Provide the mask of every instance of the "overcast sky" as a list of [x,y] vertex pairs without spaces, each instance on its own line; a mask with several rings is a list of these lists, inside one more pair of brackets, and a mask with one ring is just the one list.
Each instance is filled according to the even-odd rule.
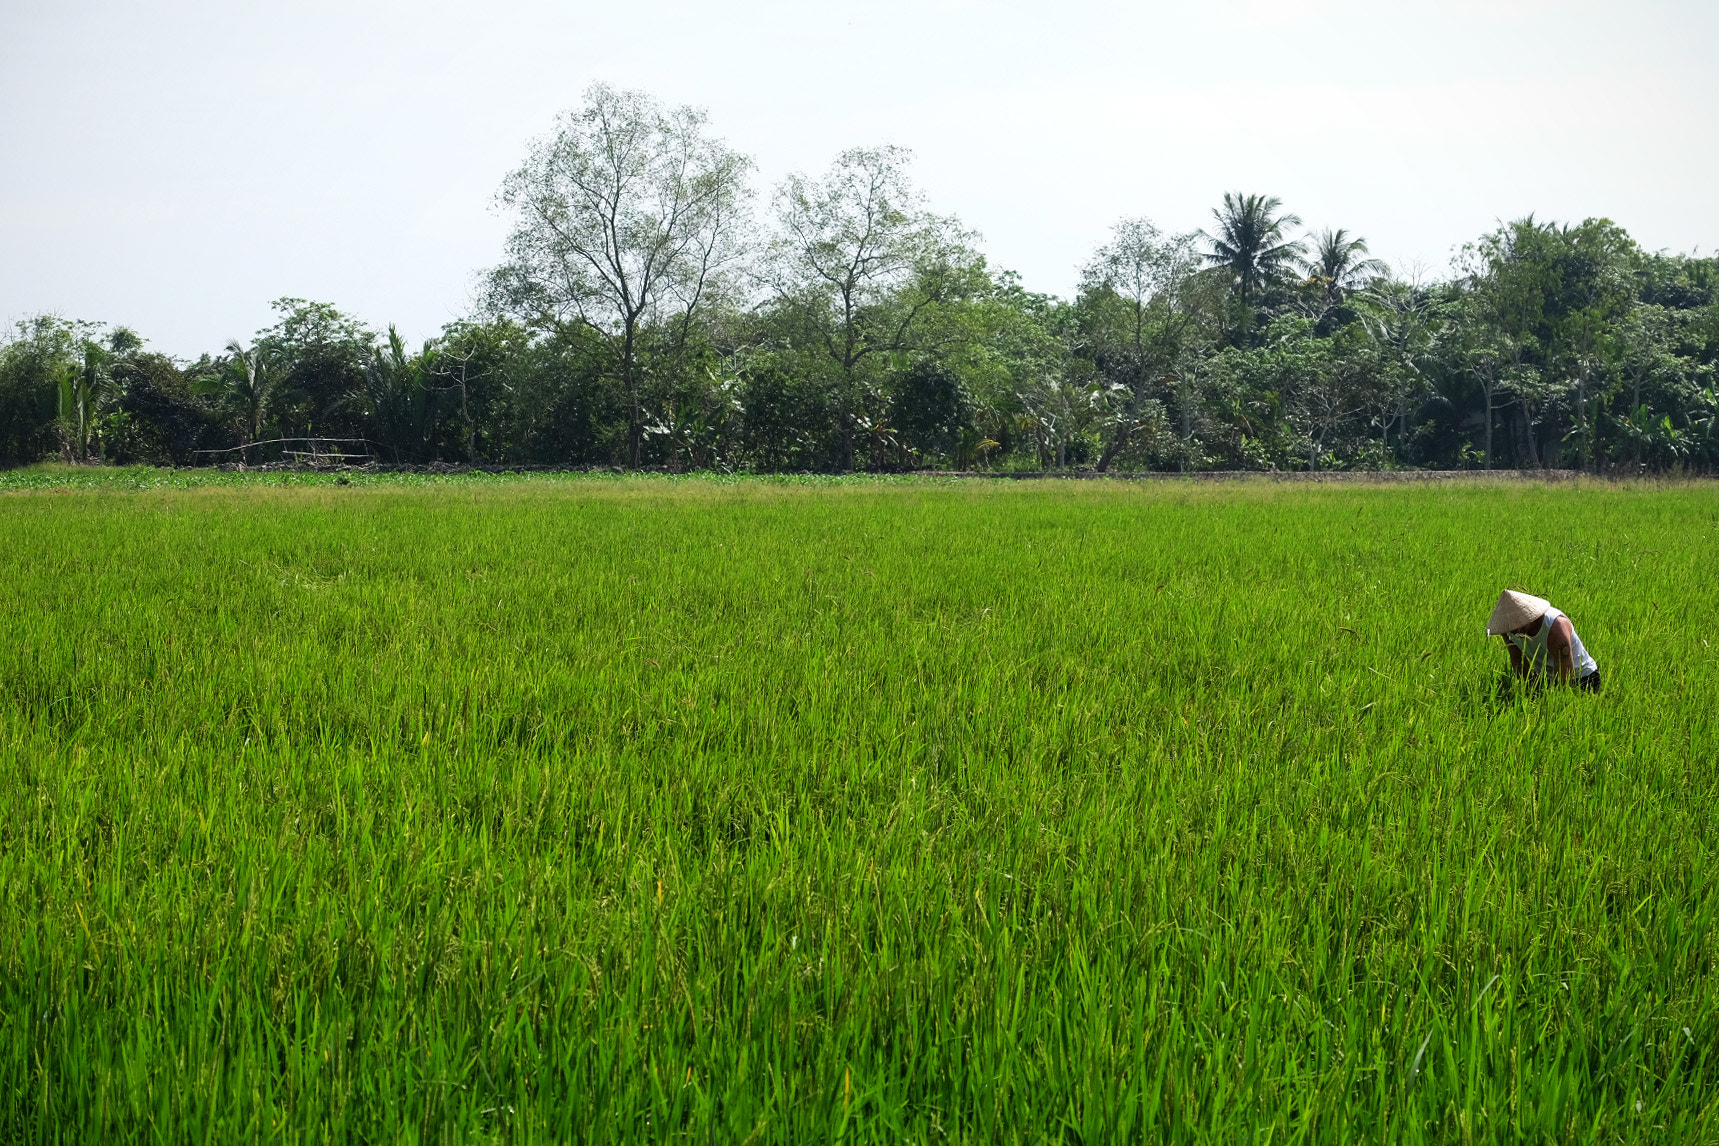
[[415,341],[468,312],[475,272],[497,260],[507,221],[491,209],[495,188],[536,136],[595,79],[708,108],[714,130],[756,160],[762,193],[789,170],[819,171],[843,148],[891,142],[909,147],[932,207],[978,230],[993,265],[1019,270],[1029,288],[1068,294],[1080,264],[1119,216],[1145,215],[1169,231],[1202,227],[1226,189],[1276,194],[1312,228],[1341,225],[1366,236],[1377,256],[1439,275],[1456,247],[1508,217],[1612,217],[1651,249],[1711,251],[1719,242],[1719,4],[1691,2],[1292,0],[803,3],[733,0],[323,2],[0,0],[0,320],[43,311],[135,326],[157,350],[189,357],[269,324],[269,300],[288,295],[332,302],[379,328],[394,321]]

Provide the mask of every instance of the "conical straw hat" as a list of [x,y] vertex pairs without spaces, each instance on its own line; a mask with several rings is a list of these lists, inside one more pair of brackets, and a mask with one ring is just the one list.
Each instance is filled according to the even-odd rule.
[[1486,631],[1488,636],[1505,634],[1538,620],[1553,608],[1546,599],[1513,590],[1505,590],[1500,595],[1487,624]]

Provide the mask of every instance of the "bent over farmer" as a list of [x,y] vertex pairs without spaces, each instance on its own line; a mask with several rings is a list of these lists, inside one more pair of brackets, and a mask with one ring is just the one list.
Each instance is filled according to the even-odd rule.
[[1585,648],[1567,616],[1544,599],[1522,592],[1505,590],[1500,596],[1487,624],[1487,635],[1503,636],[1508,649],[1512,668],[1517,676],[1552,680],[1597,693],[1601,687],[1597,663]]

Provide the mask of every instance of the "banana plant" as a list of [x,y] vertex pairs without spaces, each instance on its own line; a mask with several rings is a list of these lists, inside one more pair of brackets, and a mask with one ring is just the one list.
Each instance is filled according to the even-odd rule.
[[1688,458],[1697,448],[1697,430],[1705,431],[1706,427],[1697,421],[1692,421],[1690,429],[1678,429],[1669,414],[1656,416],[1644,402],[1638,405],[1626,418],[1618,419],[1616,425],[1625,441],[1652,460],[1666,464],[1674,464]]
[[80,342],[81,360],[66,362],[60,367],[56,403],[56,426],[64,459],[68,464],[85,464],[100,453],[98,429],[99,419],[111,403],[113,396],[111,365],[112,355],[95,340],[86,338]]
[[1711,388],[1703,388],[1697,395],[1698,405],[1691,411],[1688,419],[1692,450],[1699,449],[1705,460],[1711,463],[1719,446],[1719,395]]
[[984,464],[989,452],[998,448],[999,444],[974,426],[963,426],[960,431],[956,454],[956,469],[968,470]]

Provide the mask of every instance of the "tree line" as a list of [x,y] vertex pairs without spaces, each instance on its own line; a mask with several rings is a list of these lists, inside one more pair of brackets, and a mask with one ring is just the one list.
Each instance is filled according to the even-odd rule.
[[1719,260],[1644,251],[1612,221],[1510,221],[1467,245],[1445,278],[1396,275],[1344,228],[1310,231],[1273,196],[1227,193],[1203,232],[1168,234],[1143,217],[1120,220],[1084,266],[1074,299],[1036,293],[987,261],[958,219],[932,212],[910,180],[908,153],[892,147],[847,150],[820,177],[791,176],[760,204],[748,160],[714,136],[702,112],[597,84],[532,147],[497,198],[513,222],[500,263],[484,276],[477,313],[415,348],[324,303],[281,298],[271,327],[190,362],[151,352],[135,331],[42,315],[19,323],[0,350],[0,460],[190,464],[275,461],[311,449],[394,462],[784,471],[948,469],[1309,469],[1578,467],[1595,472],[1712,468],[1719,459],[1714,363],[1719,354]]

